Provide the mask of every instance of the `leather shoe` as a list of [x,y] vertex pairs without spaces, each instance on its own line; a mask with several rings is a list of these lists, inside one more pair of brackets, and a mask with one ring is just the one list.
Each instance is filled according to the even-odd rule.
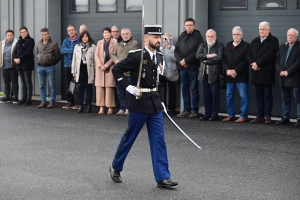
[[49,103],[47,107],[48,108],[54,108],[54,104],[53,103]]
[[249,119],[247,118],[243,118],[242,117],[238,118],[235,122],[236,123],[242,123],[247,121]]
[[252,124],[261,123],[263,123],[265,122],[265,119],[262,117],[257,117],[249,122]]
[[178,183],[173,181],[170,179],[164,179],[164,180],[157,182],[157,187],[164,188],[171,188],[178,185]]
[[32,101],[30,100],[26,100],[24,104],[22,105],[25,106],[32,105]]
[[91,113],[91,106],[87,106],[87,113]]
[[216,121],[218,118],[218,116],[214,117],[211,117],[207,120],[212,121]]
[[265,117],[265,124],[271,124],[272,123],[271,118],[272,117]]
[[280,121],[276,121],[276,125],[284,125],[290,123],[290,120],[286,118],[282,118]]
[[81,106],[79,106],[78,111],[78,113],[82,113],[83,111],[83,107]]
[[209,117],[203,116],[199,118],[199,120],[204,121],[209,120]]
[[36,107],[38,108],[45,108],[46,107],[46,103],[42,103],[38,106]]
[[294,125],[294,127],[299,127],[300,125],[300,119],[297,119],[297,121]]
[[228,116],[221,121],[226,122],[231,121],[235,118],[234,117]]
[[110,174],[113,181],[119,183],[123,182],[122,181],[120,173],[121,172],[112,168],[114,167],[110,166],[109,169]]

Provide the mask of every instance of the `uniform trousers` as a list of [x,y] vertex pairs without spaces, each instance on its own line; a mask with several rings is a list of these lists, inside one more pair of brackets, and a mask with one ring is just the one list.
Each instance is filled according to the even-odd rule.
[[170,173],[168,167],[168,162],[166,146],[164,138],[163,121],[163,116],[162,112],[154,114],[144,114],[130,111],[129,113],[128,126],[126,131],[122,137],[112,162],[112,165],[115,170],[122,171],[125,160],[133,144],[144,124],[146,123],[147,127],[151,153],[152,163],[155,178],[156,182],[158,182],[165,179],[170,178]]
[[115,107],[115,87],[106,87],[96,86],[96,105],[99,106],[111,107]]

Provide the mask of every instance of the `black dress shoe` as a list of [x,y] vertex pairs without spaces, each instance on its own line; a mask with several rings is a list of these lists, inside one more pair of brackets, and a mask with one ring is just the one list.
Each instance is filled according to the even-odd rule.
[[83,111],[83,107],[81,106],[79,106],[78,111],[78,113],[82,113]]
[[170,179],[164,179],[164,180],[157,182],[157,187],[164,188],[171,188],[178,185],[178,183],[173,181]]
[[26,100],[24,104],[22,105],[25,106],[32,105],[32,101],[30,100]]
[[87,113],[91,113],[91,106],[87,106]]
[[122,181],[120,173],[121,172],[112,168],[114,167],[110,166],[109,169],[110,174],[113,181],[119,183],[123,182]]
[[214,117],[212,117],[207,120],[211,121],[216,121],[218,118],[218,116]]
[[199,120],[204,121],[209,120],[209,117],[203,116],[199,118]]
[[284,125],[290,123],[290,120],[285,118],[283,118],[279,121],[276,121],[276,125]]
[[22,105],[27,101],[25,100],[20,100],[19,102],[18,100],[18,105]]
[[297,121],[294,125],[294,127],[299,127],[300,125],[300,119],[297,119]]

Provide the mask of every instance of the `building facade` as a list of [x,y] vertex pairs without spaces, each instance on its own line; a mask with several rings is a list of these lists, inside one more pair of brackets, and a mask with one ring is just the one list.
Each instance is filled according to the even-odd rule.
[[[244,29],[244,40],[249,43],[253,38],[258,36],[258,24],[262,21],[266,21],[270,22],[272,34],[279,38],[280,44],[285,43],[287,30],[292,27],[300,30],[300,21],[298,20],[300,16],[300,0],[228,0],[144,0],[144,18],[145,24],[149,24],[158,23],[163,25],[163,31],[171,34],[175,43],[181,31],[184,31],[184,20],[188,17],[194,18],[196,22],[196,27],[205,37],[205,32],[208,28],[212,28],[216,30],[218,37],[218,41],[225,44],[231,40],[231,28],[238,25]],[[81,24],[86,24],[92,37],[96,41],[102,39],[102,29],[107,26],[117,25],[120,29],[126,27],[130,28],[134,39],[141,42],[142,17],[141,7],[143,0],[0,0],[0,32],[1,40],[5,38],[5,31],[8,29],[14,29],[16,37],[19,37],[19,28],[23,25],[27,26],[30,34],[34,38],[36,42],[41,39],[39,30],[44,27],[49,27],[52,39],[60,43],[67,37],[66,27],[70,24],[75,25],[78,29]],[[63,93],[65,86],[61,62],[56,67],[57,94],[63,99],[65,98]],[[274,100],[274,109],[273,116],[281,116],[281,100],[280,91],[277,83],[273,86]],[[249,113],[255,115],[256,109],[254,87],[250,84],[250,108]],[[221,90],[221,112],[226,112],[226,103],[225,90]],[[39,89],[37,75],[34,71],[34,94],[39,96]],[[0,79],[0,91],[5,90],[1,74]],[[296,118],[295,106],[293,104],[291,116]],[[236,103],[236,110],[239,114],[239,105]],[[181,94],[178,94],[179,101]],[[236,97],[238,101],[238,94]]]

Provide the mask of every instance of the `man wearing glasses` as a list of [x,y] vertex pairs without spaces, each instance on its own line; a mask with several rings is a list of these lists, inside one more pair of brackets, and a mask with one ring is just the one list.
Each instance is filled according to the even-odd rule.
[[226,95],[228,116],[222,120],[225,122],[234,120],[235,115],[234,102],[235,90],[237,89],[239,93],[241,100],[240,108],[241,110],[240,118],[235,121],[237,123],[246,122],[248,118],[249,101],[248,92],[249,71],[248,66],[246,55],[249,49],[249,43],[243,42],[243,29],[239,26],[235,26],[232,30],[232,35],[233,41],[231,41],[226,45],[224,54],[223,63],[222,63],[224,71],[226,72]]
[[118,43],[122,41],[122,37],[121,37],[119,28],[115,25],[111,27],[111,29],[112,39],[116,40]]

